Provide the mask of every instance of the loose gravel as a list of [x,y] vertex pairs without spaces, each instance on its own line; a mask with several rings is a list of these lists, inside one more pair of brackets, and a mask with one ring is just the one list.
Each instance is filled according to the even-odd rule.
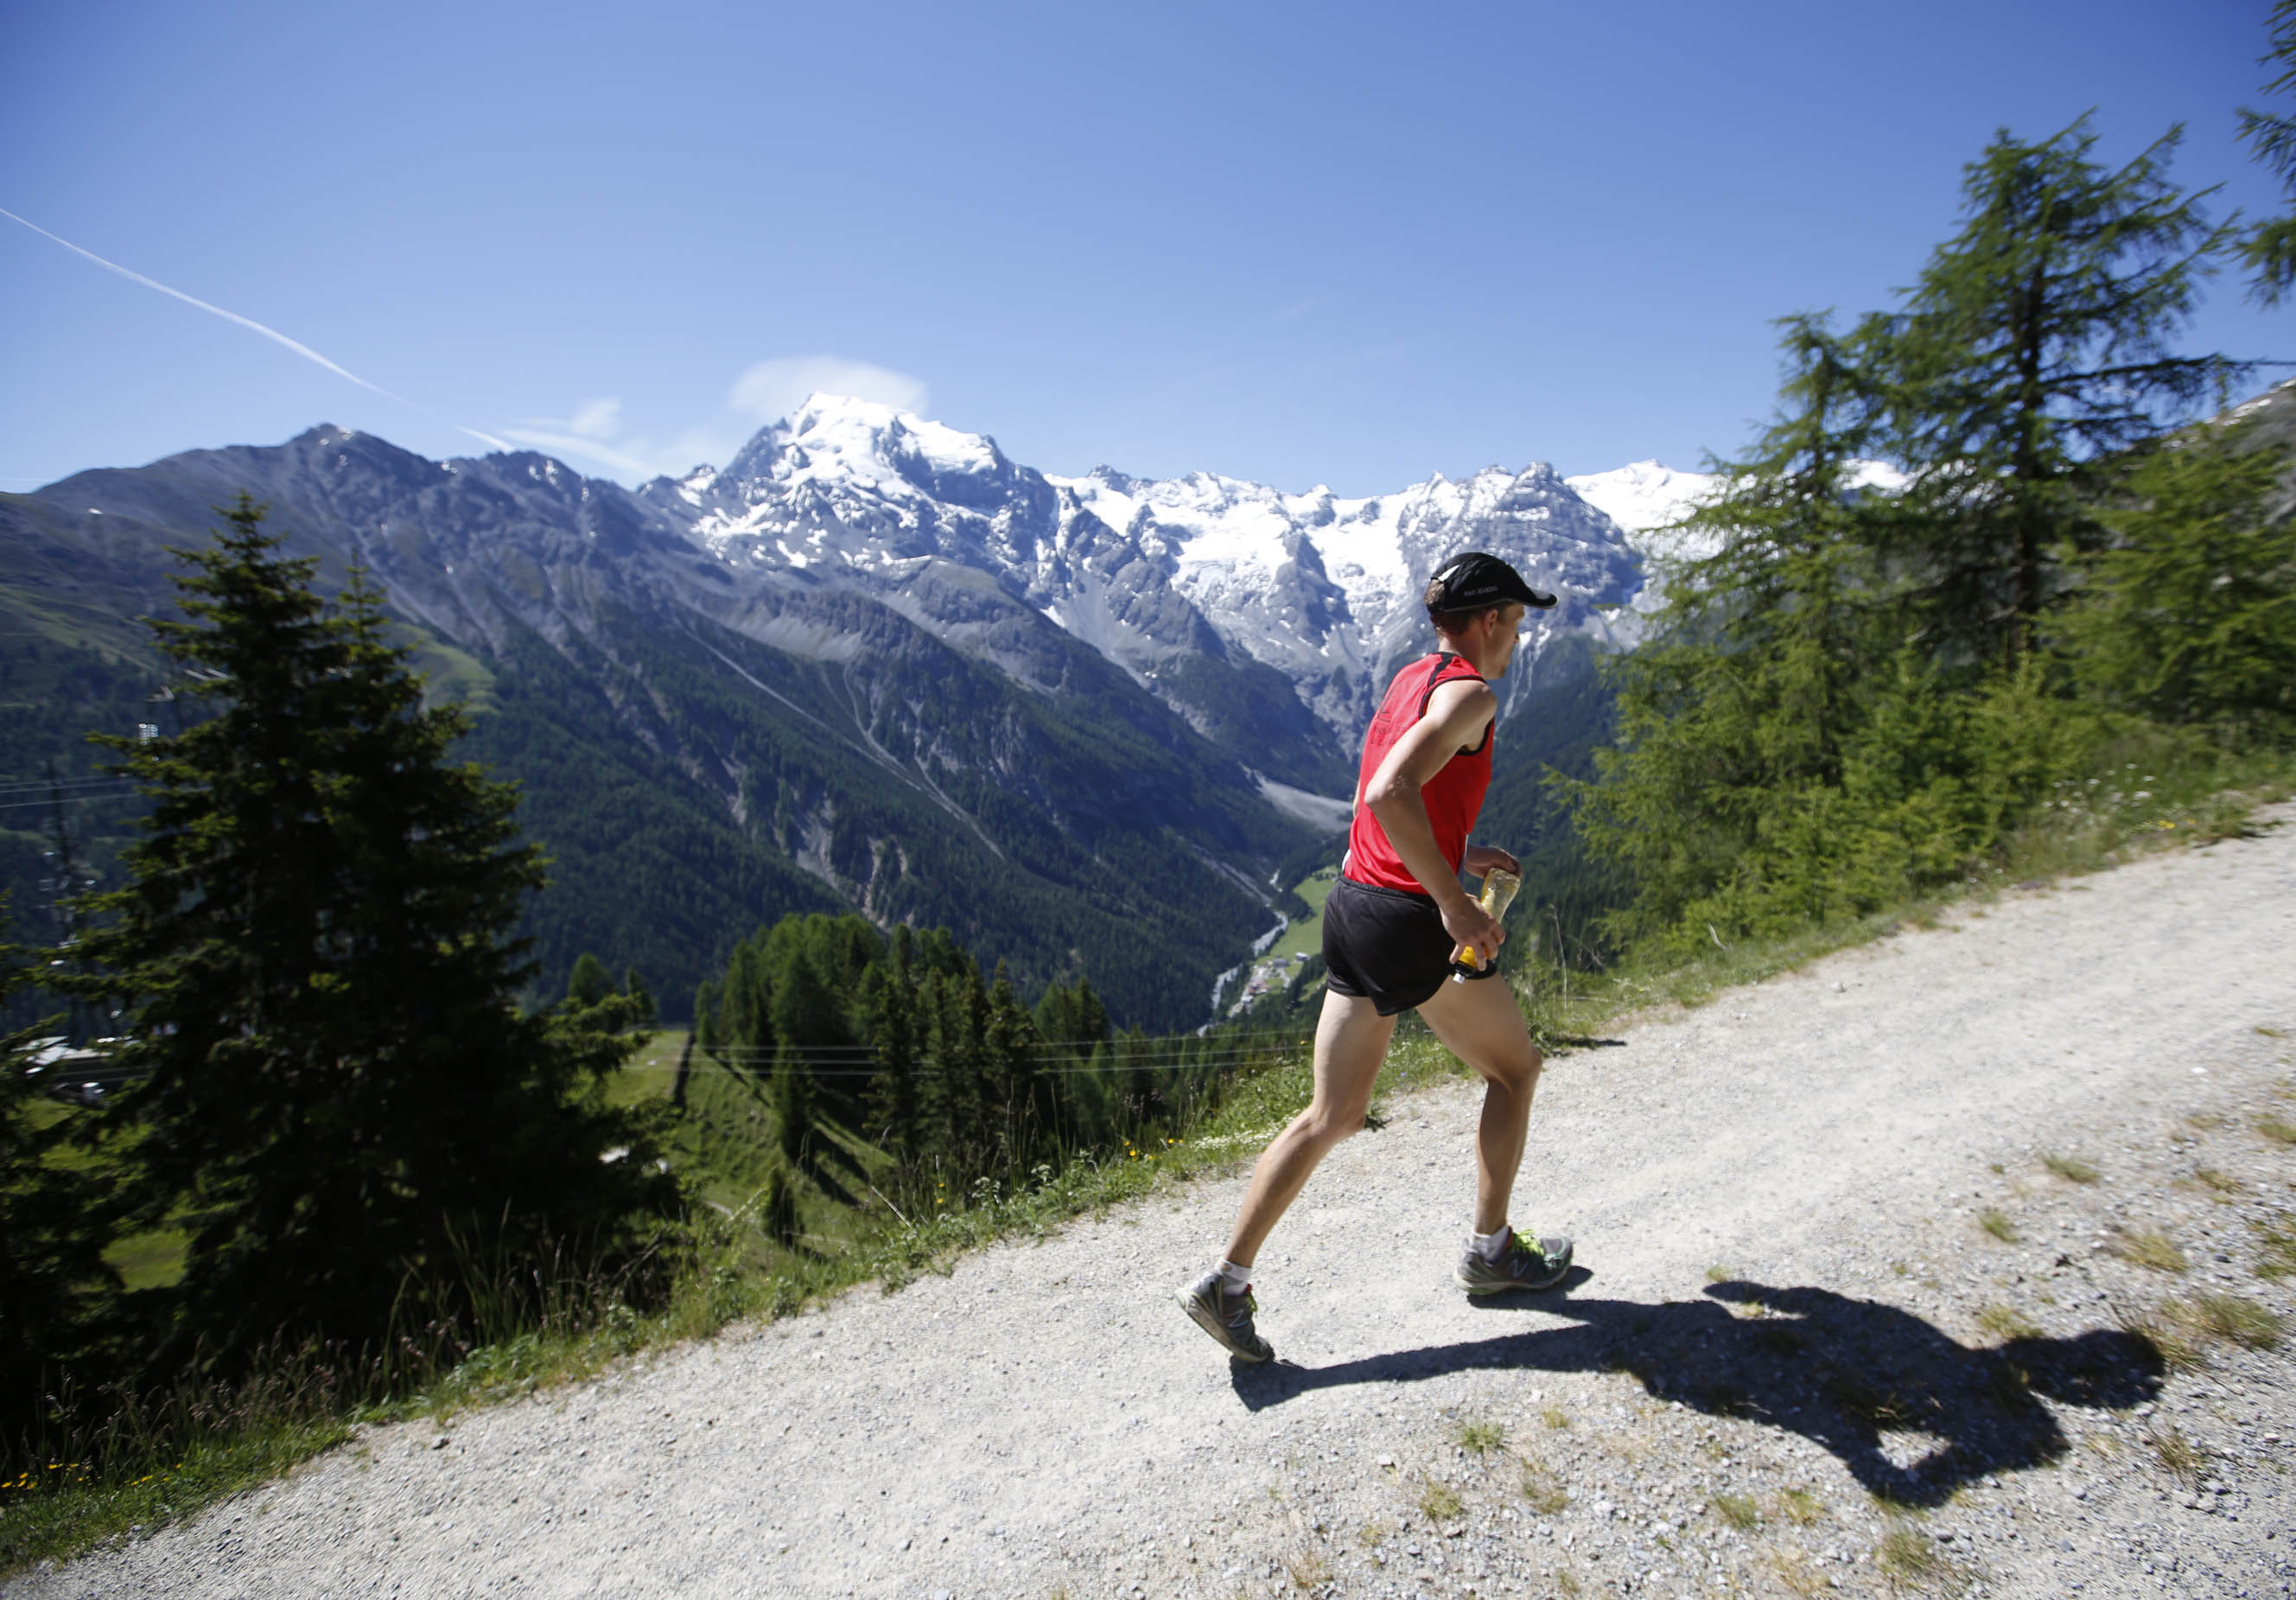
[[2268,1322],[2295,1307],[2296,1218],[2296,828],[2000,898],[1694,1008],[1656,1011],[1550,1064],[1535,1117],[1516,1221],[1578,1236],[1582,1268],[1560,1292],[1470,1303],[1449,1281],[1471,1199],[1472,1087],[1413,1095],[1330,1159],[1264,1255],[1258,1289],[1277,1365],[1234,1370],[1170,1302],[1222,1243],[1242,1177],[1184,1184],[1042,1242],[993,1248],[890,1297],[864,1290],[825,1309],[634,1362],[602,1379],[438,1425],[379,1428],[275,1483],[143,1540],[9,1584],[11,1596],[1100,1596],[1629,1595],[2255,1596],[2296,1592],[2296,1388]]

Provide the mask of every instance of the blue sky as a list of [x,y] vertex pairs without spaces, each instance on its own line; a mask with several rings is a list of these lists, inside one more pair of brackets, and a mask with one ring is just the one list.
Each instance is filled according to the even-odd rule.
[[[123,278],[0,218],[0,488],[208,445],[279,441],[321,420],[367,430],[434,456],[486,449],[471,433],[542,441],[580,469],[624,479],[716,459],[810,384],[865,392],[995,436],[1015,458],[1057,472],[1199,470],[1357,495],[1536,458],[1584,472],[1651,455],[1682,467],[1742,444],[1774,392],[1773,316],[1804,308],[1880,308],[1952,228],[1960,170],[1999,127],[2041,137],[2094,107],[2102,158],[2120,161],[2181,119],[2177,177],[2256,214],[2279,196],[2234,140],[2235,107],[2259,101],[2265,0],[1942,0],[1920,7],[1768,3],[1345,4],[622,6],[86,4],[0,15],[0,206],[110,260],[278,331],[386,391],[364,390],[273,341]],[[2296,357],[2295,311],[2258,312],[2229,277],[2215,285],[2186,347]]]

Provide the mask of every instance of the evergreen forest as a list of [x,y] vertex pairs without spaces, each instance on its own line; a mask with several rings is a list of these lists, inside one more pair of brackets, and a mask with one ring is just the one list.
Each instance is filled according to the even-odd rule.
[[2296,543],[2286,517],[2286,451],[2275,399],[2247,416],[2223,407],[2251,364],[2176,348],[2202,287],[2245,236],[2171,179],[2176,130],[2123,164],[2103,163],[2086,120],[2038,143],[2000,135],[1964,172],[1962,226],[1923,264],[1901,305],[1841,326],[1825,314],[1792,315],[1780,324],[1784,378],[1775,418],[1742,457],[1714,464],[1726,488],[1679,526],[1713,552],[1669,573],[1668,603],[1643,647],[1604,662],[1616,731],[1587,775],[1554,778],[1586,846],[1616,871],[1617,903],[1600,920],[1610,944],[1673,953],[1855,917],[1959,881],[1985,866],[2020,831],[2148,798],[2165,770],[2232,774],[2296,741]]

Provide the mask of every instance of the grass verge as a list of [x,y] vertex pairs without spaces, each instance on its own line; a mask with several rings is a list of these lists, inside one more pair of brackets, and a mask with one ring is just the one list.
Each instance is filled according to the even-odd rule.
[[1557,1516],[1570,1505],[1570,1497],[1559,1475],[1550,1469],[1539,1464],[1527,1464],[1523,1469],[1520,1485],[1522,1497],[1533,1511],[1543,1516]]
[[1454,1522],[1464,1514],[1464,1502],[1458,1491],[1449,1484],[1431,1478],[1424,1481],[1419,1499],[1419,1508],[1431,1523],[1439,1525]]
[[1892,1589],[1928,1589],[1953,1586],[1959,1574],[1931,1538],[1918,1529],[1902,1522],[1887,1531],[1875,1547],[1873,1562]]
[[1463,1448],[1478,1456],[1503,1449],[1505,1442],[1505,1428],[1504,1424],[1488,1421],[1474,1421],[1464,1424],[1460,1430],[1460,1441]]
[[1717,1495],[1712,1501],[1712,1508],[1717,1515],[1730,1527],[1741,1532],[1751,1531],[1759,1526],[1762,1519],[1757,1502],[1751,1496],[1725,1493]]
[[2252,1222],[2251,1226],[2259,1236],[2259,1259],[2255,1270],[2257,1276],[2271,1281],[2296,1275],[2296,1217],[2285,1212],[2276,1212],[2270,1218]]
[[2182,1274],[2188,1270],[2189,1261],[2183,1250],[2164,1234],[2154,1230],[2132,1230],[2116,1235],[2112,1241],[2112,1251],[2126,1260],[2157,1271]]
[[2151,1342],[2169,1368],[2189,1370],[2206,1366],[2212,1347],[2230,1344],[2259,1350],[2276,1348],[2284,1333],[2281,1317],[2267,1308],[2241,1296],[2205,1292],[2188,1299],[2170,1298],[2149,1311],[2134,1314],[2127,1319],[2127,1330]]

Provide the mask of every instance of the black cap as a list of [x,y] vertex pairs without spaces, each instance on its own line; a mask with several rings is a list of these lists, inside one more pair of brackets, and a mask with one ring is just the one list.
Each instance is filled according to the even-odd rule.
[[1435,573],[1425,592],[1425,604],[1430,612],[1459,612],[1511,601],[1536,609],[1549,609],[1558,604],[1558,596],[1532,589],[1509,563],[1485,552],[1467,552],[1451,557]]

